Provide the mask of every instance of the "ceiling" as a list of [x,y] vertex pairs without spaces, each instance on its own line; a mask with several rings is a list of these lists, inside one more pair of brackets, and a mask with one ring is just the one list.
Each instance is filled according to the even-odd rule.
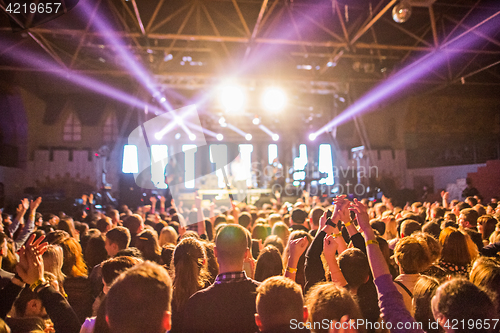
[[[0,71],[22,71],[53,72],[59,70],[92,76],[119,77],[133,77],[134,70],[125,57],[130,57],[149,73],[154,84],[166,88],[195,89],[211,86],[230,76],[237,77],[249,86],[264,81],[279,81],[304,91],[322,93],[347,92],[351,84],[374,85],[418,59],[437,50],[444,50],[448,59],[444,66],[433,70],[417,82],[440,88],[451,84],[500,85],[500,28],[488,33],[484,28],[489,24],[500,26],[500,2],[492,0],[438,0],[427,7],[413,7],[411,16],[407,22],[400,24],[394,22],[390,13],[399,0],[184,0],[139,1],[135,0],[82,0],[67,13],[51,21],[13,34],[6,11],[7,0],[0,1]],[[474,47],[462,47],[453,42],[466,35],[475,36]],[[47,61],[42,64],[26,60],[21,56],[29,53]],[[410,0],[414,2],[434,2],[430,0]]]

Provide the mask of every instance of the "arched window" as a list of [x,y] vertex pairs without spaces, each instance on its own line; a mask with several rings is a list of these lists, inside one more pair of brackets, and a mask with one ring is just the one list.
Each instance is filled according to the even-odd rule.
[[115,142],[118,136],[118,126],[116,117],[117,116],[113,113],[106,118],[103,129],[103,141],[106,143],[110,143]]
[[63,136],[63,140],[66,141],[81,141],[81,132],[82,128],[81,123],[77,116],[73,113],[70,113],[64,125]]

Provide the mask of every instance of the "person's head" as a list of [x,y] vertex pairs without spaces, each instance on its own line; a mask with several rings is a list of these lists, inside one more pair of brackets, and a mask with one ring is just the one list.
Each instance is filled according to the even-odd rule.
[[400,273],[409,274],[418,274],[427,268],[431,262],[430,252],[428,246],[423,240],[413,236],[408,236],[398,241],[394,250],[394,258],[400,269]]
[[171,309],[172,285],[170,277],[164,268],[154,263],[148,261],[133,267],[123,273],[116,279],[108,293],[106,299],[106,317],[111,333],[140,333],[144,332],[155,333],[161,333],[170,330],[171,326]]
[[321,207],[317,206],[310,211],[309,216],[311,229],[313,229],[314,230],[319,228],[319,222],[321,217],[324,213],[324,209]]
[[491,234],[495,231],[496,225],[499,221],[492,215],[482,215],[484,216],[480,216],[477,220],[477,226],[478,230],[481,234],[483,240],[488,240]]
[[463,209],[470,208],[472,207],[468,204],[464,202],[459,202],[454,205],[452,209],[452,213],[453,213],[458,217]]
[[275,223],[283,221],[282,220],[281,215],[277,214],[270,214],[268,218],[268,225],[269,223],[270,227],[273,227]]
[[64,255],[62,271],[65,275],[69,277],[79,277],[87,275],[87,267],[83,257],[82,250],[81,246],[75,238],[69,237],[63,241],[60,245],[63,251],[63,257]]
[[116,227],[120,221],[120,216],[119,211],[115,209],[112,209],[108,211],[106,215],[111,219],[114,228],[115,227]]
[[184,238],[177,246],[174,251],[173,258],[173,267],[175,271],[173,285],[173,307],[180,312],[190,296],[202,288],[208,279],[207,262],[206,251],[203,243],[197,239],[189,237],[191,238]]
[[459,215],[458,222],[461,227],[466,228],[475,228],[477,225],[477,221],[479,217],[477,211],[471,208],[468,208],[461,210]]
[[474,197],[472,196],[467,197],[464,201],[466,203],[471,207],[473,207],[478,204],[478,200]]
[[414,232],[421,231],[421,224],[418,222],[414,220],[406,220],[402,222],[401,227],[401,238],[409,236],[411,236]]
[[216,236],[215,243],[215,247],[214,251],[218,261],[221,273],[225,272],[226,268],[241,270],[243,265],[244,258],[248,256],[250,251],[249,247],[250,245],[247,238],[247,230],[240,225],[232,224],[222,227]]
[[430,213],[430,219],[432,219],[443,218],[446,212],[444,208],[438,206],[436,207],[431,208]]
[[145,229],[137,235],[136,246],[143,254],[144,259],[149,260],[156,261],[161,254],[161,249],[159,246],[157,235],[154,230]]
[[266,224],[262,224],[258,223],[254,225],[252,231],[252,239],[258,239],[262,240],[263,243],[267,237],[268,237],[270,232],[270,227]]
[[16,316],[20,318],[27,317],[36,317],[43,318],[47,316],[46,310],[41,300],[36,292],[32,292],[30,288],[24,288],[21,292],[18,297],[15,301],[13,305],[15,310]]
[[124,227],[119,226],[112,229],[106,233],[105,248],[107,252],[109,257],[115,256],[119,251],[127,248],[130,244],[131,238],[130,230]]
[[348,289],[355,292],[362,285],[367,282],[370,276],[370,269],[367,257],[362,251],[356,248],[351,248],[342,252],[338,257],[338,263],[343,275],[346,280],[348,284],[346,287]]
[[435,262],[436,261],[440,258],[441,254],[441,245],[437,239],[432,235],[428,233],[424,232],[418,232],[411,235],[418,238],[422,240],[428,246],[430,255],[431,263]]
[[142,217],[138,214],[133,214],[131,215],[126,217],[123,221],[123,226],[127,228],[129,230],[131,235],[136,235],[141,232],[144,228],[144,221]]
[[477,286],[485,289],[495,294],[495,298],[497,309],[500,313],[500,295],[498,294],[500,291],[500,262],[497,258],[479,257],[474,263],[472,269],[470,273],[470,281]]
[[[360,310],[356,301],[350,293],[345,288],[339,287],[332,283],[318,283],[309,289],[306,299],[306,303],[309,314],[309,322],[315,323],[319,323],[326,319],[329,322],[333,320],[339,322],[344,315],[348,315],[350,319],[356,320],[361,318]],[[312,333],[324,332],[328,332],[328,328],[319,325],[319,327],[315,325],[311,329]]]
[[90,237],[87,242],[84,253],[84,257],[87,264],[91,268],[99,264],[103,261],[107,259],[108,255],[105,246],[105,238],[101,235],[97,235],[99,236]]
[[58,245],[48,245],[48,246],[42,257],[44,264],[44,271],[49,272],[55,275],[57,279],[60,284],[64,281],[65,276],[62,272],[63,260],[64,257],[62,248]]
[[104,217],[96,221],[96,227],[100,232],[104,234],[108,232],[108,231],[112,229],[113,225],[112,219],[108,217]]
[[422,231],[433,236],[436,239],[438,239],[441,231],[441,228],[439,223],[433,221],[425,223],[422,227]]
[[[486,318],[490,320],[496,318],[496,308],[489,294],[472,283],[464,279],[453,279],[444,283],[437,288],[436,292],[431,301],[432,312],[434,317],[447,332],[452,332],[450,325],[446,325],[447,322],[467,322],[470,320],[475,323],[479,321],[484,323]],[[474,325],[470,326],[464,325],[459,332],[487,332],[491,330],[483,330]]]
[[300,208],[296,208],[292,210],[291,216],[291,220],[293,224],[304,224],[305,221],[307,217],[307,213],[302,209]]
[[290,326],[290,323],[294,320],[298,323],[306,321],[308,316],[307,308],[304,305],[301,287],[296,283],[290,279],[280,276],[274,276],[267,279],[257,288],[256,307],[255,321],[260,331],[271,331],[276,327]]
[[[439,240],[442,246],[441,256],[441,260],[453,264],[465,266],[470,264],[473,259],[477,256],[477,248],[470,240],[469,236],[461,231],[454,228],[449,227],[444,229],[441,233]],[[473,253],[471,248],[468,243],[468,239],[476,249],[476,253]]]
[[414,317],[417,322],[423,323],[424,327],[423,327],[426,332],[438,332],[438,330],[430,328],[430,323],[434,321],[433,315],[431,307],[431,300],[435,293],[440,283],[436,278],[425,275],[421,275],[418,279],[414,287],[413,292],[412,306],[414,314]]
[[251,226],[252,222],[252,218],[249,212],[243,212],[239,215],[238,220],[238,224],[245,228],[249,229]]
[[265,247],[260,252],[256,263],[255,270],[254,279],[261,282],[270,277],[283,274],[283,265],[280,252],[276,247],[270,245]]
[[278,236],[274,235],[271,235],[267,237],[263,244],[264,248],[265,247],[269,245],[272,245],[277,248],[280,254],[280,256],[283,254],[284,250],[284,242]]
[[166,226],[164,227],[163,227],[160,233],[159,239],[159,243],[160,247],[162,247],[169,244],[176,245],[177,243],[178,234],[174,228],[170,226]]
[[383,236],[385,233],[386,229],[386,225],[383,221],[379,220],[373,219],[370,222],[370,226],[375,230],[377,231],[380,236]]
[[66,217],[67,218],[62,218],[59,222],[57,226],[58,230],[61,230],[67,232],[71,237],[75,238],[77,235],[77,233],[75,227],[74,222],[72,218]]
[[288,227],[285,223],[281,222],[276,222],[272,228],[272,235],[275,235],[279,237],[283,242],[285,245],[288,241],[288,239],[290,232]]
[[445,213],[444,217],[445,221],[451,221],[456,223],[457,219],[457,217],[454,213],[450,212],[446,212],[448,213]]
[[141,259],[133,257],[125,256],[121,256],[119,257],[111,258],[103,262],[101,266],[102,280],[104,285],[103,289],[103,293],[106,294],[108,293],[115,279],[122,273],[130,268],[143,262]]

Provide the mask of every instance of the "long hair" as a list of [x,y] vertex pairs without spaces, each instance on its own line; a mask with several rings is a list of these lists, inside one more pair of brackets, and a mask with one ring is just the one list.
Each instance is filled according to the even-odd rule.
[[205,286],[205,284],[209,277],[206,267],[206,252],[202,243],[198,240],[191,237],[183,239],[177,246],[174,252],[173,259],[173,265],[175,274],[173,284],[173,294],[172,305],[177,311],[181,311],[190,296]]
[[82,254],[82,249],[80,245],[76,239],[70,237],[64,240],[60,245],[63,249],[64,259],[62,268],[62,272],[69,277],[76,277],[87,276],[87,267]]
[[441,258],[442,261],[458,265],[464,266],[469,265],[474,258],[475,253],[471,253],[472,250],[468,243],[467,239],[469,236],[456,229],[451,227],[446,227],[442,232],[439,240],[442,245]]
[[62,270],[64,257],[62,248],[58,245],[48,245],[47,249],[43,255],[44,268],[45,272],[49,272],[55,275],[57,280],[59,284],[59,288],[62,289],[65,276]]
[[261,251],[257,260],[255,270],[254,279],[261,282],[268,278],[272,276],[279,276],[283,274],[283,265],[281,255],[279,251],[276,247],[272,245],[268,245]]
[[436,329],[432,329],[430,325],[434,320],[434,319],[431,307],[431,299],[435,294],[438,287],[440,283],[436,278],[424,275],[421,275],[417,281],[414,287],[413,294],[413,310],[415,314],[414,317],[417,322],[423,323],[425,331],[429,333],[432,332],[441,332],[444,331],[440,328]]
[[147,229],[137,235],[136,243],[135,244],[138,249],[142,252],[144,259],[157,262],[161,259],[161,249],[159,245],[158,238],[155,232]]

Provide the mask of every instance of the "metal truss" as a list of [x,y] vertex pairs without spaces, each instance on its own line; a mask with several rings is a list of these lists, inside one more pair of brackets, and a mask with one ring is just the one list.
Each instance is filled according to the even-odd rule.
[[[499,62],[500,54],[499,31],[488,35],[482,29],[486,23],[500,22],[500,4],[496,1],[439,0],[427,7],[413,7],[412,17],[404,24],[396,24],[391,17],[392,8],[399,0],[348,1],[342,0],[176,0],[169,1],[123,0],[84,0],[92,10],[84,16],[80,5],[54,21],[14,34],[9,29],[5,0],[0,0],[0,38],[7,46],[0,50],[0,70],[45,71],[15,61],[15,52],[22,52],[28,47],[35,52],[45,53],[61,69],[93,75],[118,76],[131,76],[130,72],[122,67],[116,46],[106,42],[105,34],[112,34],[124,41],[127,50],[153,74],[159,85],[172,88],[193,89],[211,86],[223,77],[233,76],[260,81],[278,80],[294,86],[299,90],[315,93],[327,93],[344,90],[351,83],[375,83],[425,55],[438,50],[443,50],[456,59],[419,82],[439,86],[454,84],[500,84]],[[450,42],[472,33],[479,41],[474,48],[453,47]],[[114,31],[99,31],[94,21],[103,18],[112,24]]]

